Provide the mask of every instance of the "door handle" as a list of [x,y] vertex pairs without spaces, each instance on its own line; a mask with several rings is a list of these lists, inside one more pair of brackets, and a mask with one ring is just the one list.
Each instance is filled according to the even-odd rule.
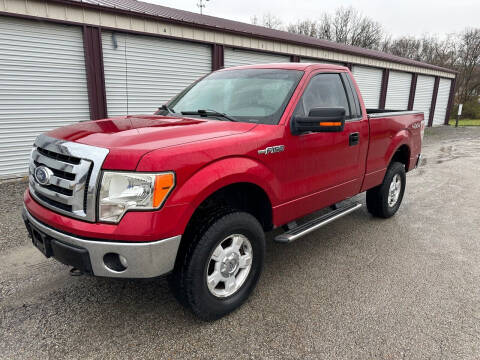
[[359,144],[359,133],[357,132],[353,133],[352,132],[349,136],[349,146],[354,146]]

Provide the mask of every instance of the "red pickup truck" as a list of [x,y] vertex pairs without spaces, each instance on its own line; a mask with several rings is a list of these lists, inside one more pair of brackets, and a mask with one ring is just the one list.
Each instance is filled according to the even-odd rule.
[[[405,188],[407,172],[415,168],[419,161],[424,127],[422,113],[365,109],[359,90],[348,68],[334,65],[292,63],[236,67],[214,72],[194,83],[152,115],[128,116],[80,123],[57,129],[37,138],[31,153],[29,187],[25,193],[23,217],[35,246],[48,257],[52,257],[86,274],[105,277],[146,278],[169,274],[169,281],[176,298],[204,320],[216,319],[232,311],[245,301],[256,285],[263,266],[265,250],[265,233],[275,228],[284,227],[274,241],[290,242],[359,208],[361,204],[348,199],[366,190],[367,209],[374,216],[387,218],[395,214],[401,203]],[[329,210],[310,221],[301,221],[303,216],[321,209]]]

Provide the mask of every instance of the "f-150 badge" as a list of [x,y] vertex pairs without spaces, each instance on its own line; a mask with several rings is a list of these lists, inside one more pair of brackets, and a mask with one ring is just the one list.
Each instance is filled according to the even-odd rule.
[[268,147],[264,149],[258,150],[258,154],[262,154],[266,155],[270,154],[284,151],[285,147],[284,145],[278,145],[276,146]]

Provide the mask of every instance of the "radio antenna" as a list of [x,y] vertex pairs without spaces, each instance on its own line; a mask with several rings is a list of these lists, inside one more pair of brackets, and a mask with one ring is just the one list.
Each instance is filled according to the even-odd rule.
[[205,2],[210,1],[208,0],[198,0],[197,7],[199,7],[200,11],[200,14],[203,15],[203,10],[206,6]]

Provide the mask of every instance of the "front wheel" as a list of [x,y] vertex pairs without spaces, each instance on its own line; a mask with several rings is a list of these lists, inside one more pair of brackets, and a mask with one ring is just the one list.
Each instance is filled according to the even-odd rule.
[[406,178],[405,167],[402,163],[394,162],[388,168],[383,181],[380,185],[374,188],[367,190],[366,198],[367,208],[371,214],[377,217],[388,218],[394,215],[400,207],[404,194],[406,182]]
[[207,321],[215,320],[229,313],[237,308],[247,299],[254,288],[258,280],[263,267],[265,248],[265,239],[263,230],[256,218],[246,212],[234,212],[221,216],[207,227],[198,231],[192,239],[186,252],[183,261],[175,270],[174,277],[175,281],[171,281],[174,292],[184,305],[186,305],[200,318]]

